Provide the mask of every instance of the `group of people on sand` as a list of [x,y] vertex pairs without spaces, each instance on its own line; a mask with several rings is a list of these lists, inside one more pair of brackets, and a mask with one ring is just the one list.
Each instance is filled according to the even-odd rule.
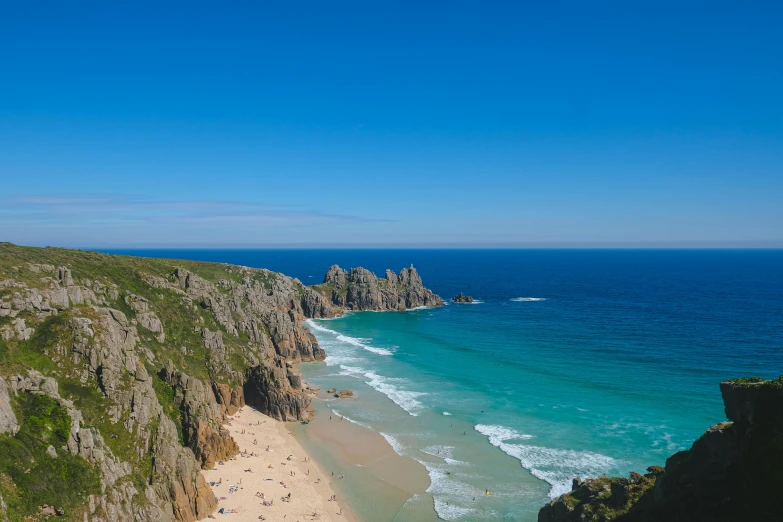
[[[272,507],[274,500],[266,498],[263,492],[257,491],[254,496],[260,500],[261,505],[267,507]],[[262,456],[252,451],[244,449],[238,455],[229,460],[233,461],[239,457],[247,458]],[[218,511],[219,514],[234,514],[239,513],[239,509],[233,508],[221,507]],[[288,503],[292,502],[292,492],[288,491],[287,494],[281,497],[281,501]],[[238,483],[240,487],[233,485],[229,486],[229,493],[234,493],[241,489],[241,478]],[[254,435],[256,434],[243,428],[237,427],[236,433]],[[228,422],[228,426],[232,425],[231,420],[235,422],[240,418],[241,408],[237,414]],[[222,477],[217,482],[213,481],[208,484],[214,487],[222,485]],[[248,426],[256,426],[261,424],[266,421],[259,421],[247,423]],[[288,485],[284,481],[280,480],[279,485],[285,489],[288,489]],[[294,455],[288,455],[285,460],[289,462],[294,461]],[[266,451],[271,453],[275,451],[270,445],[266,445]],[[327,500],[337,502],[336,495],[331,495]],[[253,445],[258,447],[258,439],[253,437]],[[296,477],[296,471],[290,470],[290,477]],[[243,472],[250,473],[254,473],[250,466]],[[312,516],[314,520],[318,517],[317,511],[313,511]],[[258,519],[262,521],[266,519],[264,515],[259,514]],[[309,458],[305,456],[301,462],[310,462]],[[227,463],[219,460],[218,465],[226,465]],[[268,469],[273,469],[273,465],[269,462]],[[322,479],[318,478],[316,484],[320,484]],[[340,508],[338,515],[342,515],[342,508]],[[219,497],[220,500],[226,500],[226,497]],[[218,470],[217,466],[214,466],[213,471]],[[286,465],[286,462],[281,462],[280,465]],[[305,474],[309,475],[309,468]],[[274,480],[268,478],[266,480]]]

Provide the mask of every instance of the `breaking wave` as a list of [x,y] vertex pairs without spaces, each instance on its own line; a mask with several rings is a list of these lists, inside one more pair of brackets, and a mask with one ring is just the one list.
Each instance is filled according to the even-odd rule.
[[475,513],[475,509],[463,506],[467,499],[483,495],[483,491],[458,479],[460,474],[451,472],[445,464],[441,465],[416,459],[427,469],[431,484],[426,491],[433,495],[435,509],[439,518],[445,520],[456,520]]
[[595,477],[605,473],[619,464],[615,459],[604,455],[585,451],[564,450],[511,442],[532,439],[530,435],[522,434],[512,429],[503,426],[483,425],[477,425],[473,428],[478,432],[488,437],[489,442],[500,449],[505,453],[519,460],[522,466],[528,470],[534,476],[550,484],[549,496],[553,498],[571,490],[571,482],[574,477]]
[[382,348],[377,348],[364,343],[365,340],[352,337],[346,336],[336,331],[321,326],[311,319],[304,321],[309,327],[317,331],[334,335],[338,341],[344,342],[376,354],[385,356],[392,355],[393,352]]
[[349,417],[342,414],[338,411],[334,409],[330,410],[333,412],[335,416],[340,417],[354,424],[358,425],[367,429],[371,430],[373,429],[369,426],[363,423],[350,418]]
[[393,436],[383,432],[380,432],[380,435],[383,436],[386,441],[390,444],[393,449],[398,455],[403,456],[404,454],[404,446]]
[[510,301],[515,302],[526,302],[545,301],[546,299],[547,298],[535,297],[516,297],[518,298],[514,298],[510,299]]
[[393,383],[408,382],[404,379],[384,377],[370,370],[366,370],[362,368],[340,365],[341,370],[340,374],[353,376],[358,378],[362,377],[368,379],[365,383],[386,396],[409,414],[416,417],[424,407],[422,403],[416,399],[427,393],[407,390],[402,389]]

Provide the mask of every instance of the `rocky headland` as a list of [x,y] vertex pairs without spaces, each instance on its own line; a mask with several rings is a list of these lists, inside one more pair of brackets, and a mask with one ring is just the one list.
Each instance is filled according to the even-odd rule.
[[393,270],[387,270],[383,278],[379,278],[372,272],[363,268],[352,268],[347,271],[334,264],[328,269],[322,284],[311,287],[326,299],[329,304],[349,310],[395,311],[421,307],[435,307],[444,305],[443,299],[423,286],[421,278],[413,265],[402,269],[398,276]]
[[26,248],[0,242],[0,521],[37,519],[53,508],[63,520],[96,521],[191,521],[203,519],[213,512],[218,502],[199,471],[237,454],[238,446],[222,425],[245,403],[278,420],[306,419],[310,414],[311,394],[295,368],[299,361],[322,360],[326,355],[306,326],[305,319],[331,317],[349,310],[394,310],[443,304],[442,300],[424,287],[414,267],[380,280],[366,270],[330,268],[322,285],[307,287],[298,280],[266,270],[215,263],[140,258],[52,248]]
[[473,303],[474,299],[470,296],[465,295],[463,292],[452,298],[452,302],[457,303]]
[[688,450],[679,452],[668,458],[664,467],[652,466],[645,475],[631,473],[629,478],[601,477],[584,481],[575,478],[571,492],[563,495],[543,507],[538,514],[538,522],[593,522],[606,521],[639,522],[727,522],[783,520],[783,504],[778,496],[783,487],[783,378],[769,381],[755,377],[736,379],[720,383],[726,416],[730,420],[711,427]]

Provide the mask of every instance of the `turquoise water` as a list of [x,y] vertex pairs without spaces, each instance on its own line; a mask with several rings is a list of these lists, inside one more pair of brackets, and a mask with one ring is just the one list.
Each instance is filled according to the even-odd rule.
[[[429,497],[412,502],[431,502],[436,513],[445,520],[534,520],[539,507],[551,497],[569,489],[571,478],[642,471],[691,444],[708,426],[724,419],[718,385],[721,379],[745,375],[776,377],[783,372],[783,251],[233,251],[147,252],[143,254],[210,259],[280,270],[305,282],[319,282],[328,265],[364,266],[380,273],[387,267],[400,268],[414,262],[428,287],[447,298],[461,291],[479,299],[478,303],[396,313],[354,313],[340,319],[312,322],[312,329],[329,355],[325,363],[302,365],[307,380],[323,387],[349,388],[357,392],[356,398],[319,405],[384,434],[398,452],[424,463],[432,479]],[[405,507],[396,520],[406,520]]]

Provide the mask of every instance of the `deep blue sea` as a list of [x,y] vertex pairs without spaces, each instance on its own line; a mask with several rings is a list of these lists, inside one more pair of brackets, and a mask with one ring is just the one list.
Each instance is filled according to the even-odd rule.
[[[363,266],[378,273],[415,264],[427,286],[447,300],[461,291],[476,298],[477,303],[397,313],[355,313],[336,320],[311,322],[314,332],[329,355],[326,362],[302,366],[308,380],[321,386],[356,389],[357,399],[320,406],[383,433],[398,452],[424,463],[432,480],[428,498],[412,499],[412,503],[429,503],[441,518],[451,520],[534,520],[538,508],[551,497],[570,489],[571,478],[644,471],[648,465],[661,465],[670,454],[686,448],[709,426],[725,419],[718,384],[724,378],[757,375],[772,379],[783,373],[783,250],[724,250],[294,250],[290,251],[138,250],[115,253],[215,261],[272,269],[300,279],[307,284],[319,283],[331,263],[347,267]],[[406,520],[404,511],[395,519]]]

